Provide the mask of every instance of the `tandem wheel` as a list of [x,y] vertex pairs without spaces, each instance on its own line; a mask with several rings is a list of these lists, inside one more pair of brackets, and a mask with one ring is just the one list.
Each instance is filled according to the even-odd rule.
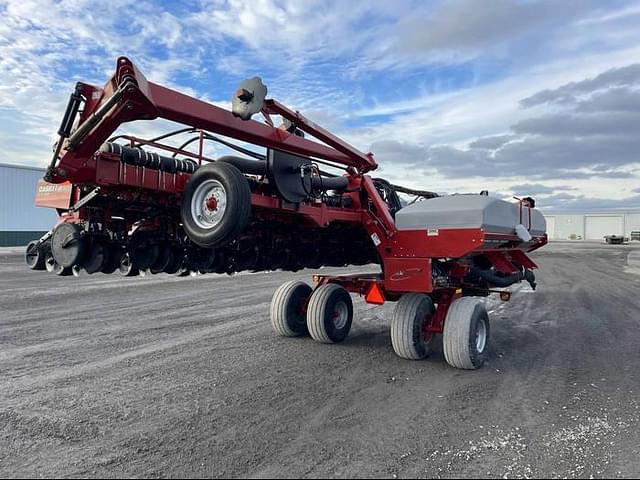
[[353,316],[353,306],[351,297],[348,291],[340,285],[334,284],[325,284],[316,288],[310,298],[307,310],[307,326],[310,334],[313,339],[321,343],[338,343],[344,340],[347,336],[351,328]]
[[463,369],[479,369],[484,363],[488,352],[490,332],[489,318],[484,305],[481,300],[473,297],[462,297],[454,301],[449,308],[446,316],[443,335],[443,350],[446,361],[453,367]]
[[306,315],[306,310],[307,304],[312,293],[312,288],[304,282],[298,281],[290,281],[280,286],[273,295],[270,308],[270,315],[272,327],[278,335],[288,337],[296,337],[308,334]]
[[393,348],[396,354],[402,358],[412,360],[424,359],[430,354],[435,337],[435,333],[429,331],[436,310],[430,297],[424,294],[416,293],[409,293],[402,296],[396,305],[391,325],[391,339]]

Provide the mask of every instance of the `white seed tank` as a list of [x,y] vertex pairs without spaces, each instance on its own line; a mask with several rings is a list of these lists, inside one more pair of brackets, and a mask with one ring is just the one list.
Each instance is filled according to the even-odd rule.
[[[396,212],[395,222],[398,230],[428,230],[458,228],[482,228],[485,232],[492,233],[517,234],[516,227],[521,224],[528,229],[531,235],[542,235],[546,233],[546,222],[542,214],[537,209],[522,208],[522,217],[519,203],[513,203],[484,195],[470,194],[461,194],[434,198],[412,204]],[[531,226],[529,229],[529,212],[531,212]]]

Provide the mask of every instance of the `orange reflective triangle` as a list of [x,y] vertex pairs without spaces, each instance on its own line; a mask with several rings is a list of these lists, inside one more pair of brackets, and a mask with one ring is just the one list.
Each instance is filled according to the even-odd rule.
[[385,300],[384,295],[381,289],[377,283],[373,283],[371,287],[365,297],[365,301],[368,303],[380,305],[384,304]]

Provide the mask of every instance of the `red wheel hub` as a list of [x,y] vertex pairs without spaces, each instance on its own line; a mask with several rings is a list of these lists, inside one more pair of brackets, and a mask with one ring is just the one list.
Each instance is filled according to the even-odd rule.
[[214,211],[217,210],[218,204],[217,200],[213,195],[206,200],[206,206],[210,211]]

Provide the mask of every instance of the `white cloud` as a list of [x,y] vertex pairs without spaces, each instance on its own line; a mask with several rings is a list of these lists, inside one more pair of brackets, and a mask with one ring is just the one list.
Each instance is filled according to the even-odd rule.
[[[68,95],[75,81],[102,84],[112,73],[116,56],[130,55],[149,79],[221,105],[231,92],[218,89],[218,76],[233,80],[260,73],[269,81],[270,94],[345,137],[361,150],[373,150],[382,165],[382,172],[394,181],[441,191],[481,190],[508,192],[510,185],[538,184],[552,189],[551,172],[560,177],[572,175],[573,197],[622,199],[634,193],[628,175],[637,175],[638,166],[623,154],[637,147],[633,135],[638,113],[637,85],[620,81],[622,74],[633,75],[633,64],[640,64],[639,8],[634,4],[607,6],[582,2],[518,1],[496,0],[480,7],[468,0],[446,0],[435,4],[411,0],[360,2],[305,0],[205,0],[185,5],[162,5],[149,0],[115,0],[100,4],[87,0],[0,1],[0,147],[8,162],[43,165],[48,159],[51,143]],[[376,79],[385,80],[386,74],[415,79],[413,89],[405,83],[377,90]],[[126,128],[140,134],[154,134],[167,124],[138,122]],[[462,83],[455,76],[462,70],[469,75]],[[553,159],[571,164],[560,170]],[[548,201],[563,200],[548,193]]]

